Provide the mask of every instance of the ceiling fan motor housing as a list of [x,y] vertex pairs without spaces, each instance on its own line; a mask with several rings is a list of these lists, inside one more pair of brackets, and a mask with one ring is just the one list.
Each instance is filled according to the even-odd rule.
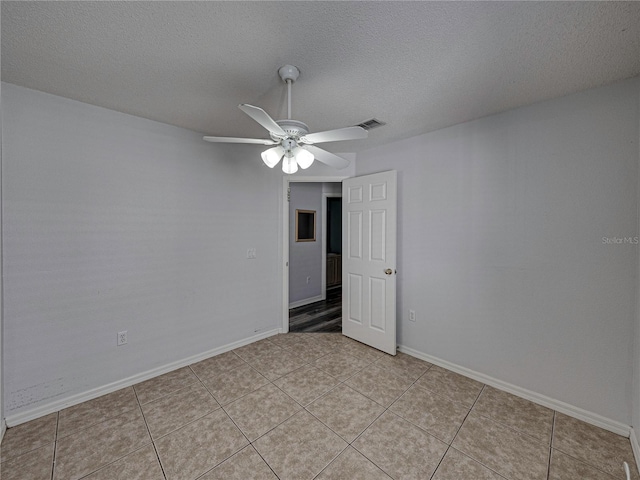
[[[292,138],[297,142],[300,138],[308,134],[309,130],[308,126],[304,123],[299,121],[293,120],[279,120],[275,122],[286,132],[287,136],[286,138]],[[269,134],[274,141],[278,141],[282,138],[280,138],[271,133]]]

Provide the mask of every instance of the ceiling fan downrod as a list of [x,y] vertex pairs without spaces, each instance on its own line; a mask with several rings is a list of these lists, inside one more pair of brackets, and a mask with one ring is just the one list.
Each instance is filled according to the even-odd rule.
[[279,68],[278,72],[282,80],[287,84],[288,90],[288,110],[287,119],[291,120],[291,85],[296,81],[299,76],[300,72],[298,68],[294,66],[290,65],[286,65]]

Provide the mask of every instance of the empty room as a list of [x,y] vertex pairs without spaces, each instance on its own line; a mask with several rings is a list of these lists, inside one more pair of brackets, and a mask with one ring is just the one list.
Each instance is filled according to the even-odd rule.
[[314,480],[640,480],[640,61],[640,2],[168,1],[1,1],[0,470],[1,480]]

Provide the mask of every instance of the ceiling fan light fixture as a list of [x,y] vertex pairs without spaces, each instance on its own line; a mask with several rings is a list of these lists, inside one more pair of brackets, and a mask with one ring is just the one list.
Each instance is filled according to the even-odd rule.
[[294,152],[296,161],[300,168],[305,169],[310,167],[314,161],[314,155],[310,152],[304,148],[298,147]]
[[283,160],[282,169],[284,173],[288,174],[292,174],[298,171],[298,165],[294,156],[288,157],[287,158],[286,154]]
[[261,153],[262,161],[270,168],[274,168],[278,163],[284,154],[284,150],[281,146],[277,146],[264,151]]

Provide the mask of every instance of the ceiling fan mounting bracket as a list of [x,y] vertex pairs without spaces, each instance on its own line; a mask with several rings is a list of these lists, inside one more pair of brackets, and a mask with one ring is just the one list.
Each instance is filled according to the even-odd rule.
[[290,65],[283,65],[278,71],[281,78],[286,84],[289,79],[292,83],[296,81],[299,76],[300,72],[298,68],[294,66]]

